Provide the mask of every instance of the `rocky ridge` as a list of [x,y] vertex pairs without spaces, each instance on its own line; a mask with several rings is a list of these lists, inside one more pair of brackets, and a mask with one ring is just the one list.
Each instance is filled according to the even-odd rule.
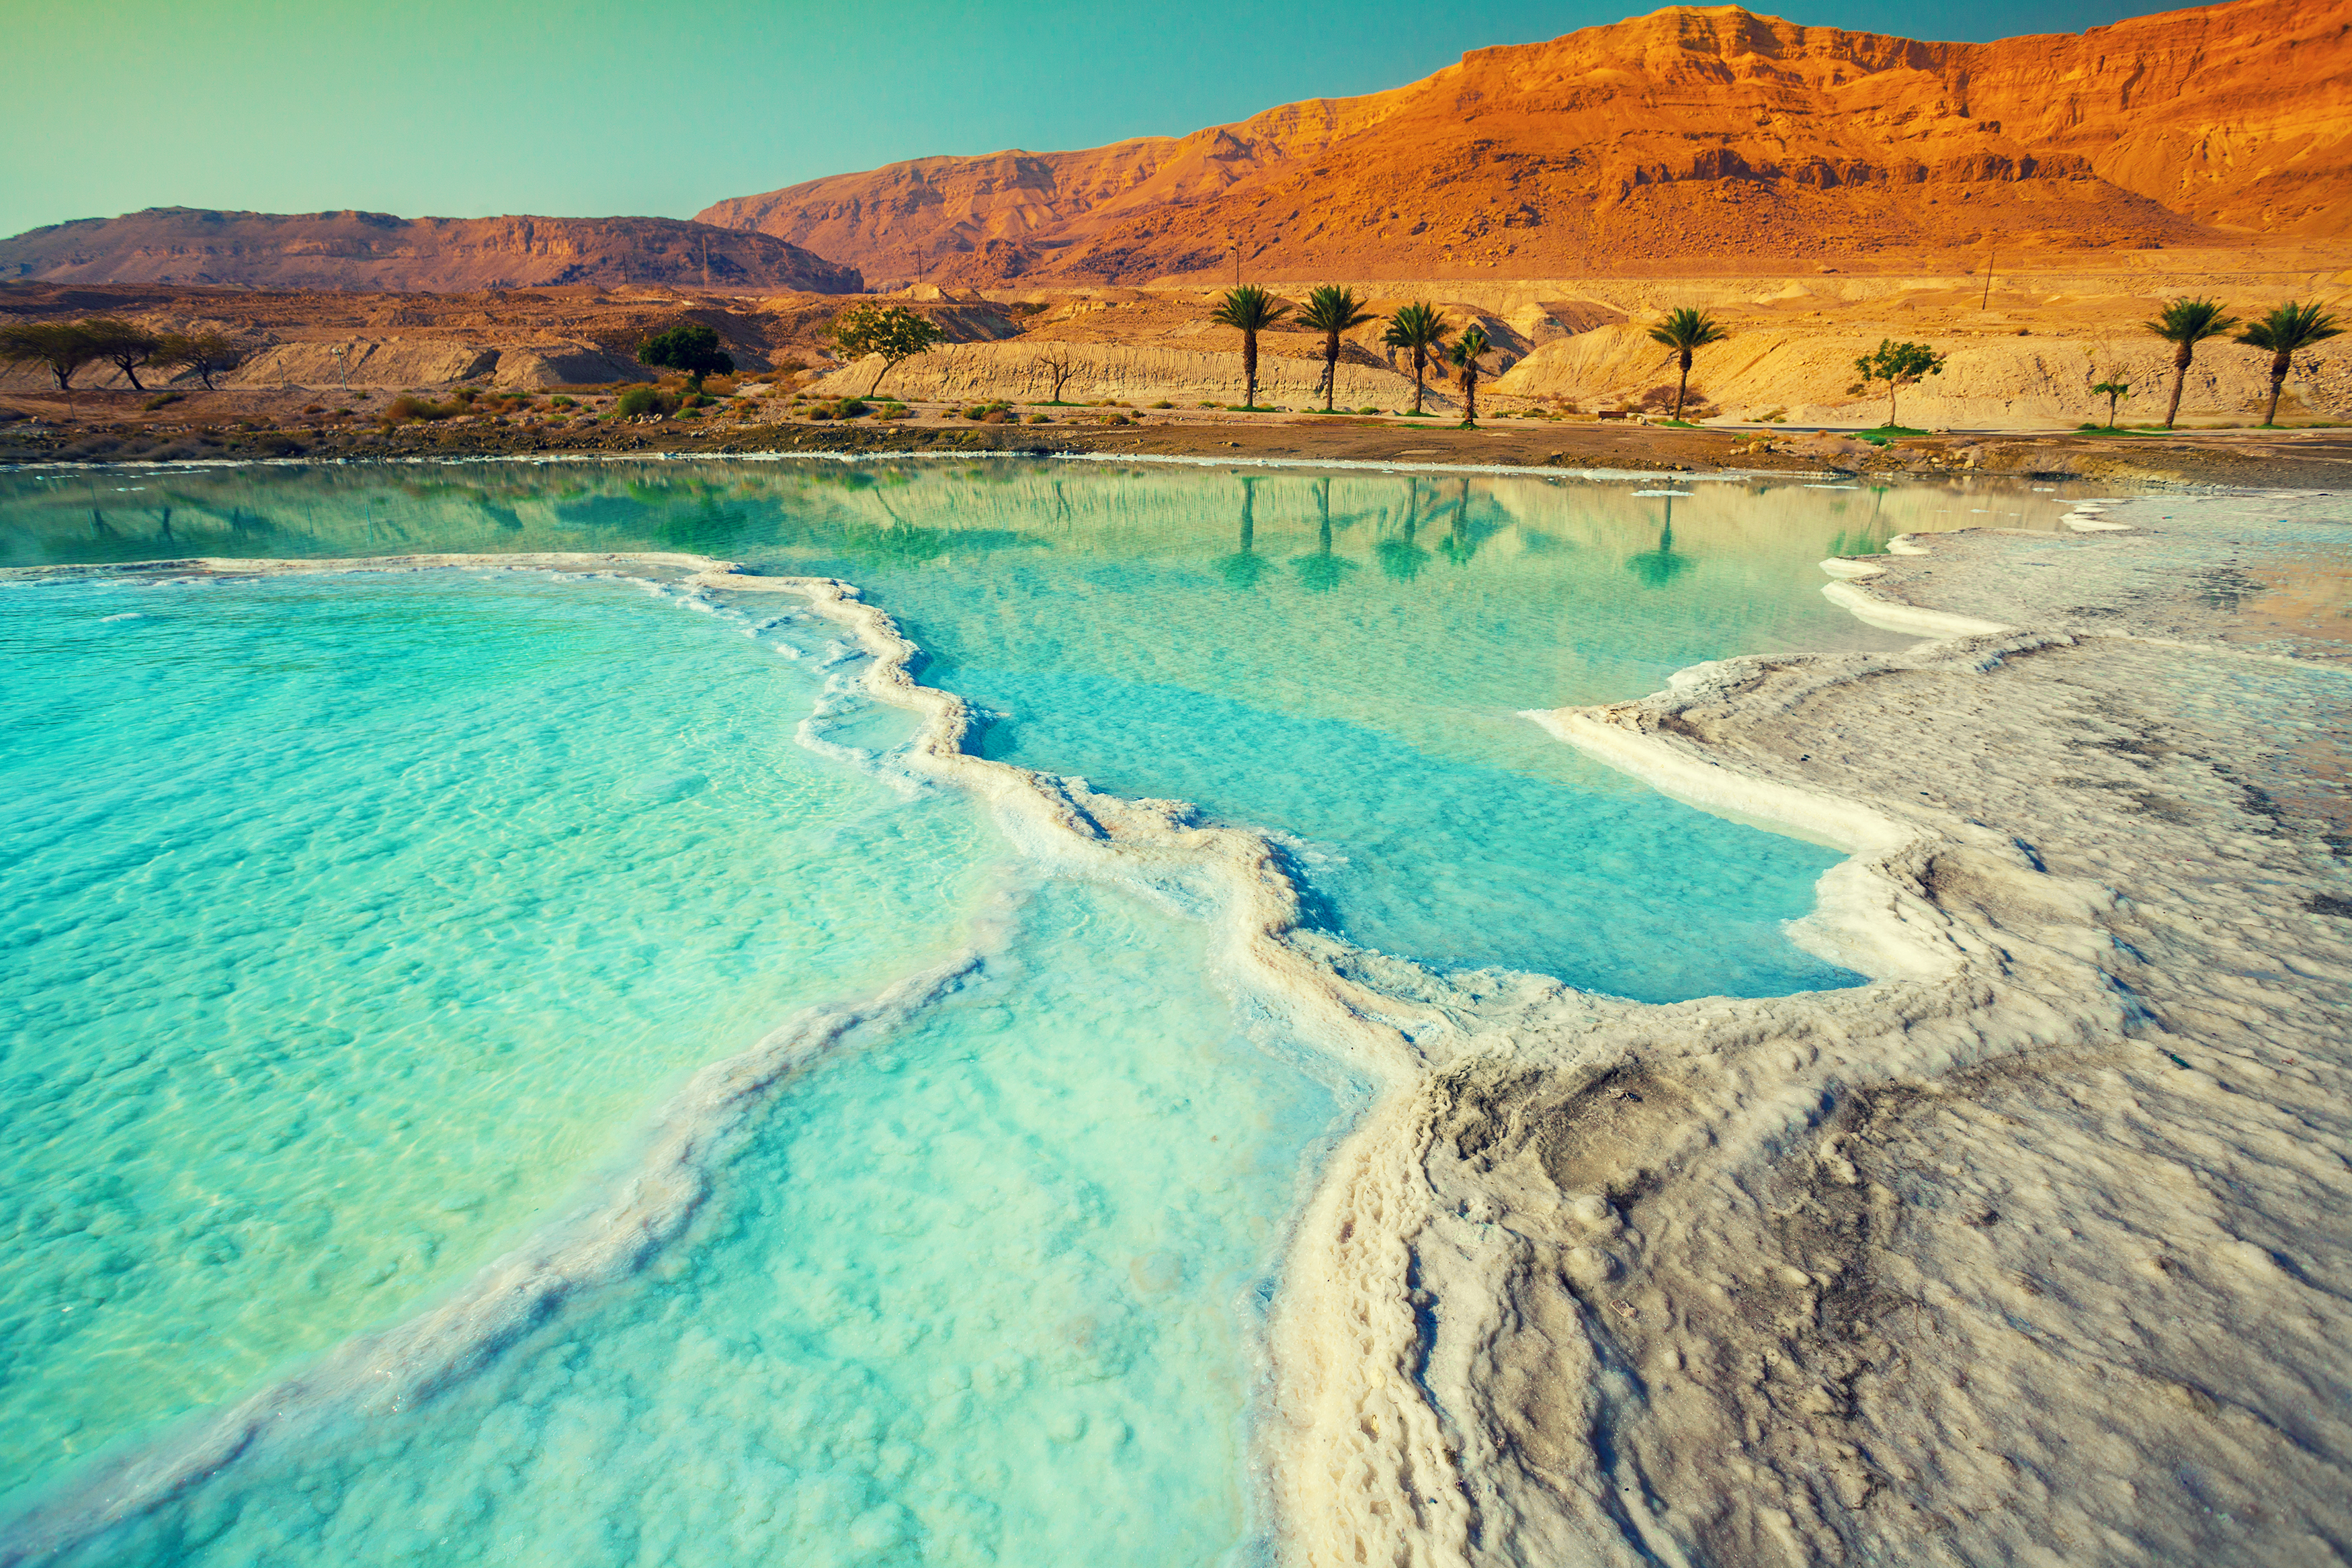
[[0,279],[88,284],[137,284],[405,292],[584,285],[783,289],[835,294],[862,292],[859,272],[769,235],[656,217],[557,218],[529,216],[411,219],[359,211],[281,214],[171,207],[49,225],[0,241]]
[[773,235],[856,265],[875,277],[991,283],[1019,277],[1123,282],[1212,277],[1241,261],[1265,279],[1530,277],[1628,268],[1693,255],[1819,262],[1983,247],[2131,249],[2333,234],[2352,218],[2352,1],[2237,0],[2072,34],[1940,44],[1791,23],[1734,7],[1676,7],[1541,43],[1481,49],[1422,81],[1376,95],[1292,104],[1181,138],[1141,138],[1085,151],[921,159],[714,204],[701,222]]

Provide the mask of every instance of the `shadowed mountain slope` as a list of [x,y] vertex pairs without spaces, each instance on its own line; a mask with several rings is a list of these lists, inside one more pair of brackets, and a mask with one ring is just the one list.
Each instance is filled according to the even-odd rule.
[[67,283],[205,285],[270,288],[445,291],[571,284],[707,286],[846,293],[863,289],[860,274],[775,236],[656,217],[417,219],[352,211],[293,215],[157,207],[116,218],[81,220],[38,228],[0,242],[0,277]]

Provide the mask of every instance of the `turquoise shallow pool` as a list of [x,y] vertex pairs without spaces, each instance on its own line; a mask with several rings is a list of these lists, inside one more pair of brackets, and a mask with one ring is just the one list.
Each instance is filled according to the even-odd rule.
[[[1039,880],[972,806],[893,768],[905,722],[856,695],[862,662],[835,629],[772,594],[737,605],[640,582],[443,570],[132,587],[103,580],[0,588],[0,653],[11,674],[0,861],[11,907],[1,1196],[15,1248],[0,1297],[0,1473],[22,1545],[86,1562],[1014,1563],[1211,1561],[1253,1539],[1246,1425],[1260,1306],[1299,1185],[1359,1092],[1302,1041],[1251,1032],[1198,925],[1136,893]],[[685,465],[404,472],[276,470],[149,475],[82,496],[44,476],[0,476],[0,554],[12,560],[451,549],[688,549],[856,580],[928,648],[929,678],[988,709],[983,752],[1125,793],[1183,798],[1283,844],[1316,924],[1440,967],[1502,964],[1647,999],[1855,983],[1784,940],[1828,854],[1678,808],[1574,759],[1517,710],[1639,694],[1678,665],[1729,652],[1882,643],[1819,601],[1811,561],[1923,520],[1867,494],[1723,488],[1672,497],[1531,482],[1083,469]],[[709,1156],[690,1224],[521,1334],[470,1356],[396,1412],[324,1391],[212,1477],[109,1529],[46,1535],[95,1474],[202,1435],[215,1409],[358,1333],[401,1322],[630,1170],[638,1128],[693,1070],[745,1051],[802,1009],[858,998],[963,953],[969,966],[943,1000],[858,1032],[775,1087]]]

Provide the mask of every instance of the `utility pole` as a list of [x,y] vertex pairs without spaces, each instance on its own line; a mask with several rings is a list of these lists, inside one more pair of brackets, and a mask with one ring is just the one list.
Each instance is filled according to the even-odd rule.
[[336,345],[330,349],[331,355],[337,361],[341,388],[346,394],[349,391],[348,371],[348,347],[344,345]]

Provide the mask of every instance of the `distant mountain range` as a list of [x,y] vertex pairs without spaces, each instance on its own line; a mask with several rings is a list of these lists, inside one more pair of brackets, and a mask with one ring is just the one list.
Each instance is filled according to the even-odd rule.
[[199,285],[302,289],[447,292],[561,284],[700,286],[855,294],[865,287],[859,271],[768,235],[663,218],[405,218],[353,210],[294,215],[156,207],[117,218],[81,220],[38,228],[0,242],[0,278],[87,283]]
[[1139,138],[1087,151],[920,159],[717,203],[689,223],[651,217],[414,219],[356,212],[278,215],[168,208],[47,226],[0,242],[0,279],[420,291],[588,282],[851,292],[877,284],[1118,283],[1247,276],[1264,280],[1557,277],[1696,264],[1771,271],[1881,256],[1888,264],[1977,249],[2088,251],[2333,240],[2352,233],[2352,0],[2235,0],[2073,34],[1955,45],[1806,26],[1731,7],[1677,7],[1542,43],[1481,49],[1422,81],[1371,96],[1297,102],[1180,138]]
[[1542,43],[1478,50],[1422,82],[1366,97],[1298,102],[1181,138],[1142,138],[1081,152],[926,158],[718,203],[698,215],[703,223],[778,235],[890,281],[999,282],[1015,277],[1133,283],[1164,276],[1229,277],[1237,242],[1245,272],[1258,278],[1546,277],[1685,257],[1786,263],[1969,247],[2134,247],[2242,244],[2257,236],[2332,237],[2352,230],[2352,0],[2239,0],[2087,31],[1973,44],[1933,43],[1797,25],[1734,7],[1677,7]]

